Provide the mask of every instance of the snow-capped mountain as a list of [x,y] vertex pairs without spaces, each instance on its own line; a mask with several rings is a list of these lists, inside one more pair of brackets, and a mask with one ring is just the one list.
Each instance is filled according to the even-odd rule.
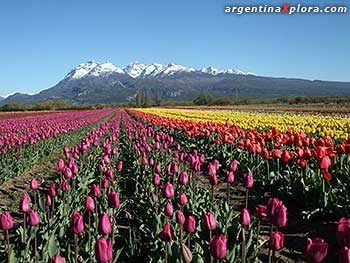
[[145,64],[137,62],[131,63],[123,68],[118,67],[109,62],[103,63],[99,63],[92,60],[85,63],[79,65],[68,73],[64,79],[65,80],[72,80],[90,77],[94,77],[103,76],[115,73],[120,74],[126,74],[132,78],[145,78],[149,77],[158,78],[162,78],[171,76],[177,73],[202,73],[211,75],[226,74],[247,75],[249,74],[254,75],[251,73],[245,73],[239,70],[230,69],[226,70],[219,70],[213,67],[210,67],[198,70],[191,67],[188,67],[171,63],[166,65],[159,64],[155,63],[151,64]]

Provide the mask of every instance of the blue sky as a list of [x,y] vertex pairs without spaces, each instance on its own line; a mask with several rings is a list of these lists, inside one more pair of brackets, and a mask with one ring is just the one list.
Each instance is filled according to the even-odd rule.
[[68,71],[77,65],[91,59],[99,61],[109,61],[119,66],[124,66],[133,61],[148,63],[174,63],[201,68],[211,65],[220,68],[233,68],[253,72],[259,75],[291,77],[314,79],[350,81],[350,36],[349,32],[350,14],[317,15],[313,14],[277,15],[256,14],[252,15],[228,15],[224,13],[225,5],[273,4],[298,3],[324,5],[337,4],[350,5],[348,1],[318,0],[281,1],[259,0],[152,0],[148,1],[86,0],[59,1],[29,0],[2,0],[0,4],[0,95],[6,95],[17,91],[21,92],[34,93],[52,86],[62,79]]

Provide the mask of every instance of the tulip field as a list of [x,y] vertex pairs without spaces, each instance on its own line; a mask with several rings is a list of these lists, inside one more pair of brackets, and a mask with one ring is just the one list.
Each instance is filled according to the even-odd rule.
[[[55,263],[70,262],[159,262],[173,263],[206,262],[210,263],[249,262],[350,262],[350,118],[347,112],[325,113],[311,111],[252,111],[146,108],[138,109],[116,109],[0,114],[0,202],[7,200],[0,208],[0,262],[51,262]],[[19,185],[19,178],[23,178],[23,185]],[[9,191],[15,192],[9,197]]]

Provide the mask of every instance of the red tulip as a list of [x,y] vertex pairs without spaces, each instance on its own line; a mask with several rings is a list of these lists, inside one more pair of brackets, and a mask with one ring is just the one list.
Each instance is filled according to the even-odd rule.
[[213,214],[209,212],[208,213],[204,215],[204,221],[207,229],[212,231],[213,230],[217,229],[215,228],[217,227],[215,218]]
[[78,211],[74,211],[71,218],[70,222],[70,226],[71,230],[74,234],[79,234],[84,232],[84,225],[83,218]]
[[65,263],[65,259],[61,257],[58,255],[54,255],[52,258],[52,263]]
[[104,235],[110,234],[112,230],[112,228],[111,223],[109,217],[106,212],[103,212],[100,218],[98,228],[99,234]]
[[273,149],[275,150],[271,150],[273,151],[271,152],[273,157],[276,159],[279,158],[281,158],[282,154],[283,153],[279,150],[277,149]]
[[107,241],[104,237],[102,237],[98,239],[95,244],[95,253],[97,262],[102,263],[109,262],[113,259],[112,244],[112,240],[110,237]]
[[181,210],[177,210],[176,213],[176,217],[178,224],[183,225],[185,222],[185,217],[182,211]]
[[20,208],[21,212],[27,213],[30,212],[31,208],[30,207],[30,198],[28,194],[28,193],[25,192],[21,199],[20,200]]
[[186,232],[190,233],[194,233],[196,230],[196,222],[195,217],[190,215],[191,216],[189,216],[185,219],[184,228]]
[[167,182],[164,187],[163,192],[163,196],[168,199],[173,199],[174,197],[174,190],[173,185],[169,182]]
[[241,210],[240,219],[240,223],[243,225],[241,226],[246,226],[250,225],[251,222],[249,210],[247,208],[243,208],[242,212]]
[[250,172],[246,173],[243,176],[243,186],[248,189],[251,189],[253,186],[253,174]]
[[225,236],[223,235],[219,235],[217,236],[213,236],[210,241],[210,251],[212,256],[216,259],[222,259],[226,257],[227,253],[227,240]]
[[37,190],[39,187],[39,185],[38,181],[34,178],[32,178],[30,182],[30,188],[33,190]]
[[350,263],[350,249],[347,247],[345,246],[341,249],[339,257],[339,261],[337,262],[342,263]]
[[173,206],[169,203],[167,202],[165,206],[165,208],[164,212],[166,216],[171,217],[172,217],[173,213]]
[[326,257],[328,250],[328,245],[323,239],[319,238],[314,238],[312,239],[308,238],[306,247],[305,252],[305,256],[312,261],[312,262],[317,263],[321,262]]
[[166,222],[160,235],[161,240],[165,242],[171,242],[173,239],[173,233],[172,228],[169,222]]
[[85,200],[85,208],[86,210],[91,212],[94,211],[95,207],[95,203],[93,198],[89,196],[87,196]]
[[187,205],[188,201],[189,203],[189,198],[187,194],[185,193],[181,193],[179,197],[179,201],[178,199],[180,206],[184,206]]
[[37,212],[33,210],[32,209],[29,213],[29,225],[33,226],[37,226],[40,222],[40,220],[39,216]]
[[325,155],[327,156],[325,156],[321,159],[318,161],[318,165],[320,169],[324,170],[328,170],[328,169],[331,165],[331,161],[329,157],[330,156]]
[[0,229],[3,230],[11,230],[14,226],[13,220],[10,213],[8,212],[2,212],[4,213],[0,214]]
[[284,237],[283,233],[279,232],[273,232],[271,235],[270,240],[269,238],[268,245],[269,249],[274,250],[272,251],[277,251],[281,250],[284,246]]
[[109,207],[113,208],[118,209],[120,205],[120,201],[119,196],[117,192],[113,190],[113,191],[110,192],[108,196],[108,201]]

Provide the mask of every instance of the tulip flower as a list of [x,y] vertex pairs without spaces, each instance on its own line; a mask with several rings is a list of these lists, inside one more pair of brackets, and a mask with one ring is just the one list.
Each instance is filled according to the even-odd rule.
[[194,216],[191,215],[189,216],[185,219],[184,228],[186,232],[190,233],[190,234],[195,232],[196,230],[196,220]]
[[267,218],[267,206],[259,205],[258,205],[255,211],[255,215],[258,219],[262,220]]
[[189,198],[187,194],[185,193],[181,193],[179,197],[178,203],[179,201],[180,206],[184,206],[187,205],[188,201],[189,203]]
[[327,156],[325,156],[318,161],[318,165],[321,170],[328,170],[328,169],[331,165],[331,161],[329,157],[330,156],[325,155]]
[[57,188],[58,188],[56,184],[54,183],[50,185],[49,190],[49,195],[53,198],[57,196]]
[[268,242],[268,247],[273,251],[277,251],[281,250],[284,246],[284,237],[283,233],[279,232],[272,232],[272,233]]
[[155,173],[153,179],[153,183],[155,186],[159,186],[160,184],[161,179],[159,174],[157,173]]
[[33,226],[37,226],[40,222],[40,220],[39,216],[37,212],[33,210],[32,209],[29,213],[29,222],[28,220],[29,225]]
[[98,239],[95,244],[95,253],[97,262],[102,263],[109,262],[113,259],[112,244],[112,240],[110,237],[107,241],[104,237],[102,237]]
[[0,229],[3,230],[9,230],[13,229],[14,225],[13,220],[10,213],[8,212],[2,212],[4,213],[0,214]]
[[204,215],[204,220],[206,228],[210,231],[212,231],[216,229],[217,225],[216,226],[216,221],[214,215],[210,212],[208,212],[208,213]]
[[268,200],[267,209],[267,215],[270,220],[272,220],[272,218],[275,212],[276,208],[282,205],[284,203],[277,198],[271,198]]
[[160,235],[161,240],[165,242],[171,242],[173,239],[173,234],[171,224],[168,222],[166,222]]
[[287,218],[287,208],[282,204],[277,207],[276,208],[273,215],[272,216],[272,224],[278,227],[282,227],[286,226]]
[[73,175],[71,169],[69,167],[65,167],[63,170],[64,177],[65,179],[69,179],[72,178]]
[[33,190],[37,190],[39,187],[39,185],[38,181],[34,178],[32,178],[30,182],[30,188]]
[[66,180],[64,180],[61,184],[61,190],[64,192],[68,191],[70,187],[69,184],[70,183]]
[[350,249],[348,247],[344,246],[341,250],[339,256],[339,258],[338,263],[350,263]]
[[120,171],[122,170],[123,166],[123,160],[122,162],[121,160],[117,162],[117,166],[116,167],[117,171],[121,172]]
[[307,243],[304,255],[310,260],[315,263],[320,263],[326,257],[328,250],[328,245],[323,239],[319,238],[314,238],[312,239],[308,238],[307,241]]
[[251,222],[250,214],[248,209],[247,208],[243,208],[242,212],[241,210],[240,218],[240,222],[242,226],[249,226]]
[[181,173],[179,177],[179,180],[178,180],[181,185],[187,185],[189,181],[189,177],[187,172],[185,171],[181,172]]
[[237,170],[238,166],[238,161],[236,160],[232,160],[229,166],[229,171],[234,172]]
[[70,226],[71,230],[74,234],[80,234],[84,232],[84,225],[83,218],[78,211],[74,211],[71,218],[70,222]]
[[20,208],[21,212],[26,213],[27,213],[31,210],[30,205],[30,198],[28,194],[28,193],[25,192],[21,199],[20,200]]
[[52,263],[65,263],[65,259],[58,255],[54,255],[52,258]]
[[349,247],[350,245],[350,219],[344,217],[339,220],[336,237],[337,241],[340,246],[345,246]]
[[223,235],[219,235],[217,236],[213,236],[210,241],[210,251],[212,256],[216,259],[222,259],[226,257],[227,253],[227,240],[225,236]]
[[192,253],[190,249],[191,248],[188,248],[185,244],[181,244],[181,247],[182,257],[185,263],[189,263],[191,262],[193,257],[192,258]]
[[120,205],[120,201],[119,196],[117,192],[113,190],[113,191],[110,192],[108,196],[108,203],[110,208],[118,209]]
[[165,208],[164,212],[166,216],[171,217],[172,217],[173,213],[173,207],[168,201],[165,206]]
[[253,186],[253,174],[250,172],[246,173],[243,176],[243,186],[248,189],[251,189]]
[[109,218],[109,217],[106,212],[103,212],[100,218],[98,228],[99,234],[103,235],[107,235],[111,233],[112,229],[111,222]]
[[87,196],[85,200],[85,209],[90,212],[94,211],[95,207],[95,203],[93,198],[89,196]]
[[62,172],[65,166],[64,160],[60,159],[59,159],[56,166],[57,171],[58,171]]
[[91,189],[91,194],[95,197],[96,197],[100,196],[101,192],[100,190],[100,186],[97,184],[92,184]]
[[227,171],[226,177],[226,181],[227,183],[232,184],[234,181],[234,172],[232,171]]
[[108,189],[109,187],[109,180],[105,178],[102,180],[102,186],[104,189]]
[[176,213],[176,217],[178,224],[183,225],[185,222],[185,217],[182,211],[181,210],[177,210]]
[[174,197],[174,190],[173,185],[169,182],[168,181],[165,185],[163,190],[163,194],[164,198],[171,199],[175,198]]

